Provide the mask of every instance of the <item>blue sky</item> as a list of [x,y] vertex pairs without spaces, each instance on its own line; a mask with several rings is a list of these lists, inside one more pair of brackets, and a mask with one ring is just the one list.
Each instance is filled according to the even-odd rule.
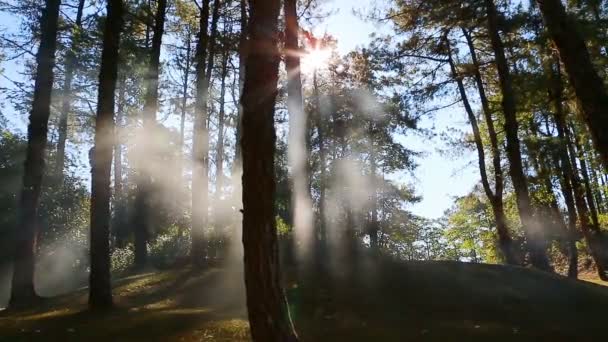
[[[447,157],[437,150],[447,148],[439,137],[431,139],[424,139],[419,136],[403,136],[403,143],[409,148],[423,153],[425,157],[418,159],[419,165],[414,177],[397,175],[398,180],[410,183],[416,187],[418,194],[423,196],[422,202],[415,205],[411,208],[414,213],[429,218],[436,218],[442,216],[445,210],[452,205],[454,197],[463,195],[469,192],[479,180],[478,171],[476,167],[477,160],[473,151],[458,151],[458,157]],[[371,6],[377,7],[382,5],[382,1],[361,2],[349,0],[326,0],[325,9],[334,14],[312,29],[317,34],[327,33],[337,38],[339,51],[344,54],[354,49],[358,46],[364,46],[369,40],[369,35],[374,32],[389,33],[389,28],[376,23],[365,21],[352,12],[367,12]],[[423,119],[420,127],[427,128],[433,127],[436,133],[446,132],[449,128],[468,131],[469,128],[464,111],[458,105],[453,107],[437,112],[434,119]]]

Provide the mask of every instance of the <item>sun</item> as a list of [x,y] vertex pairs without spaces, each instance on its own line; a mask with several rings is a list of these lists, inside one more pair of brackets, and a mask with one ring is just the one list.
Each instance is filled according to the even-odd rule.
[[332,52],[328,49],[319,48],[315,48],[306,52],[303,56],[301,60],[301,68],[303,73],[311,73],[320,68],[326,65],[329,60]]

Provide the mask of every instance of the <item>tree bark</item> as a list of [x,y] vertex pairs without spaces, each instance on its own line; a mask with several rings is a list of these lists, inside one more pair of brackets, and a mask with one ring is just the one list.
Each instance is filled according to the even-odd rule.
[[504,126],[507,145],[506,149],[510,167],[509,171],[516,196],[517,206],[527,242],[527,246],[530,256],[530,261],[533,266],[541,270],[548,271],[552,269],[545,251],[546,245],[543,233],[534,222],[533,211],[530,199],[527,179],[524,172],[519,139],[515,94],[513,88],[509,69],[504,50],[504,46],[499,34],[498,21],[498,14],[493,0],[486,0],[488,23],[488,30],[498,72],[500,86],[502,93],[502,105],[505,121]]
[[478,62],[472,40],[466,29],[462,29],[467,41],[475,70],[475,78],[482,103],[482,107],[485,115],[491,142],[495,173],[495,191],[492,190],[488,179],[485,154],[485,150],[478,123],[475,115],[468,99],[462,77],[458,73],[452,55],[450,41],[446,38],[445,40],[450,68],[453,78],[456,81],[461,98],[471,126],[478,155],[478,163],[483,189],[492,207],[497,231],[498,241],[498,245],[506,263],[513,265],[517,264],[512,241],[508,227],[503,205],[502,196],[503,187],[502,182],[502,168],[500,162],[500,152],[498,148],[498,143],[493,121],[478,66]]
[[65,165],[65,151],[67,139],[68,124],[68,120],[71,109],[72,99],[72,86],[74,74],[77,65],[75,51],[78,44],[77,38],[82,28],[82,22],[85,0],[79,0],[77,8],[77,14],[74,27],[72,31],[71,43],[66,54],[65,69],[65,77],[62,98],[62,106],[58,128],[58,138],[55,164],[54,171],[63,184],[63,173]]
[[109,237],[110,213],[110,180],[114,132],[114,109],[115,91],[117,79],[119,42],[122,23],[122,0],[107,0],[107,15],[105,24],[99,81],[98,102],[95,130],[95,141],[92,171],[91,216],[90,247],[90,278],[89,305],[91,309],[106,309],[112,307],[111,269]]
[[[162,40],[164,33],[167,0],[158,0],[154,21],[154,25],[148,70],[146,78],[146,92],[144,100],[143,117],[143,126],[144,134],[151,134],[155,131],[156,119],[156,114],[158,110],[160,59]],[[141,170],[138,179],[135,211],[136,209],[135,232],[135,266],[140,269],[146,266],[148,253],[147,248],[148,237],[151,229],[149,215],[151,214],[150,202],[152,182],[151,177],[146,170]],[[146,140],[156,138],[153,136],[147,136]]]
[[45,166],[44,156],[47,143],[48,123],[50,112],[51,93],[53,88],[55,57],[57,42],[57,37],[60,0],[46,0],[40,23],[41,31],[41,42],[36,56],[37,66],[32,107],[29,119],[28,132],[28,140],[19,208],[19,230],[16,234],[13,276],[10,303],[10,307],[21,307],[31,305],[37,298],[34,287],[34,278],[36,243],[38,231],[38,211],[42,180]]
[[250,48],[246,62],[244,87],[241,101],[243,108],[243,119],[241,146],[243,154],[243,236],[247,303],[252,339],[257,342],[289,342],[298,340],[292,325],[285,296],[281,288],[274,202],[276,186],[274,171],[274,160],[276,137],[274,122],[274,111],[277,92],[278,68],[280,58],[277,46],[277,29],[280,1],[276,0],[259,1],[255,0],[251,2],[251,19],[249,26]]
[[595,69],[583,38],[577,28],[577,24],[566,12],[561,0],[537,0],[547,29],[559,52],[560,58],[563,63],[582,109],[583,117],[591,133],[595,145],[603,160],[605,166],[608,166],[608,94],[603,81]]

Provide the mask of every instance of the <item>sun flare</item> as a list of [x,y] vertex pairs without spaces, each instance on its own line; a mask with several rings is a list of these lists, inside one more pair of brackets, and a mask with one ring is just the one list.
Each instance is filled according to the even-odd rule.
[[303,73],[311,73],[315,70],[320,68],[327,64],[329,60],[332,52],[328,49],[316,48],[309,51],[302,57],[301,66]]

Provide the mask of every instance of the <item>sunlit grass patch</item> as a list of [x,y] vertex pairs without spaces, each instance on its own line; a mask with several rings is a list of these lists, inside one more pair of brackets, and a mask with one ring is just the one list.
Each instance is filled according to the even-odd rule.
[[229,320],[215,321],[209,323],[202,327],[195,330],[190,334],[179,338],[180,341],[249,341],[249,325],[247,321],[238,319],[233,319]]

